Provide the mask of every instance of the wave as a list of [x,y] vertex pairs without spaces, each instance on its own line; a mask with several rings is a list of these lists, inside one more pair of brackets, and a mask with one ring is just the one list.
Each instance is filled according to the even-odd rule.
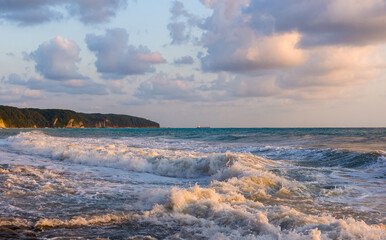
[[74,163],[115,168],[139,172],[151,173],[163,176],[189,178],[198,177],[213,176],[218,179],[246,174],[253,169],[264,167],[275,166],[276,162],[246,153],[220,152],[211,152],[201,151],[197,148],[193,150],[179,143],[179,147],[173,146],[165,147],[158,147],[157,139],[145,139],[139,140],[136,138],[114,139],[98,138],[62,138],[50,136],[41,132],[35,131],[31,132],[21,133],[16,136],[8,138],[13,149],[25,153],[38,155],[55,159],[61,161],[66,161]]

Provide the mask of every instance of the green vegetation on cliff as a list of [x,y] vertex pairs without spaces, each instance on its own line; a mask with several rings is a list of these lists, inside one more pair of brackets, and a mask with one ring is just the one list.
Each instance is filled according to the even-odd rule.
[[125,128],[129,127],[136,128],[159,128],[159,124],[155,122],[142,118],[127,115],[107,114],[94,113],[92,114],[78,113],[70,110],[52,109],[19,108],[0,105],[0,128],[76,128]]

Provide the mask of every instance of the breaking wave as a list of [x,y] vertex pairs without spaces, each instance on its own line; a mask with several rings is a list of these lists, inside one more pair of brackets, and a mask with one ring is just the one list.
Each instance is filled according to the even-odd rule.
[[97,138],[72,138],[54,137],[38,131],[34,131],[19,134],[8,139],[15,150],[47,157],[62,161],[68,161],[74,163],[108,167],[139,172],[145,172],[165,176],[174,177],[191,178],[203,176],[215,176],[222,179],[221,173],[234,175],[241,174],[234,169],[247,172],[256,167],[272,167],[282,164],[293,164],[306,167],[320,167],[371,168],[384,169],[385,155],[383,151],[364,153],[330,149],[306,149],[290,147],[274,147],[266,146],[262,147],[232,148],[220,146],[205,147],[196,142],[186,141],[168,141],[164,139],[160,140],[156,138],[123,138],[119,139]]
[[[186,150],[184,146],[168,148],[158,148],[150,147],[150,145],[156,146],[156,144],[148,143],[156,140],[152,139],[148,139],[138,142],[138,139],[101,139],[83,138],[79,139],[54,137],[40,132],[27,132],[9,138],[13,149],[29,153],[47,157],[62,161],[67,161],[75,163],[115,168],[139,172],[151,173],[164,176],[175,177],[190,178],[204,176],[216,176],[216,178],[222,178],[226,175],[235,176],[240,174],[244,171],[248,172],[251,169],[263,166],[273,166],[277,164],[273,161],[256,156],[249,153],[215,152],[206,152],[198,150]],[[249,166],[248,168],[244,168],[240,165]]]

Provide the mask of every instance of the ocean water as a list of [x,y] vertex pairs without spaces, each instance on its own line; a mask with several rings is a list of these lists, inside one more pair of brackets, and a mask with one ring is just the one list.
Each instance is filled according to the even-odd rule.
[[197,239],[386,239],[386,128],[368,129],[78,129],[0,130],[0,239]]

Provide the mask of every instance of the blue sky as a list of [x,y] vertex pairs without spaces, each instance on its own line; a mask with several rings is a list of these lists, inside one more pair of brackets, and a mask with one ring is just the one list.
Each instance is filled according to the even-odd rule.
[[0,0],[0,104],[22,107],[55,108],[65,108],[85,112],[120,113],[145,117],[156,121],[165,127],[194,127],[198,125],[209,125],[213,127],[315,127],[386,126],[386,73],[386,3],[382,0],[370,0],[365,2],[357,0],[274,1],[258,0],[193,0],[189,1],[123,0],[54,0],[22,0],[8,1]]

